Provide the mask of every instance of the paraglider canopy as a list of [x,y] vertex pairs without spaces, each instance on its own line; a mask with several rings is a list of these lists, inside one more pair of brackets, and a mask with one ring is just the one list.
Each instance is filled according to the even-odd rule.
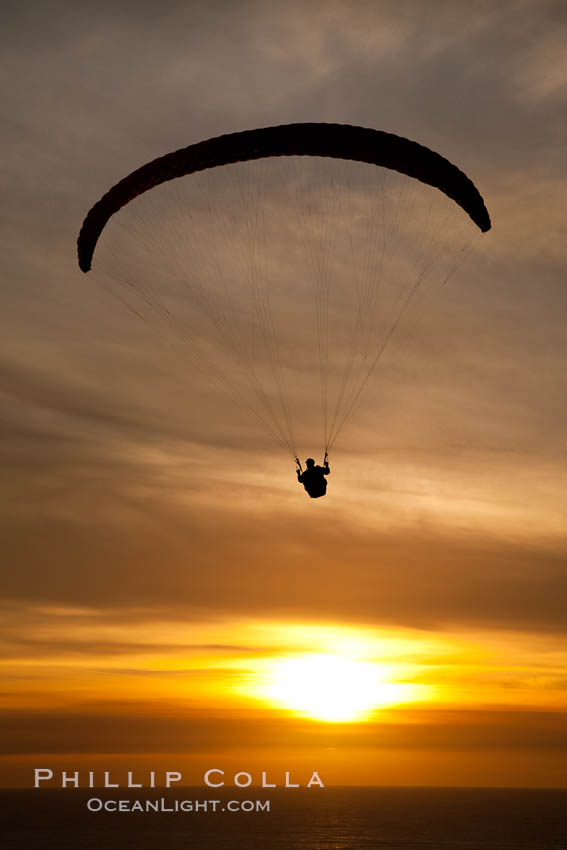
[[491,228],[490,217],[480,194],[470,179],[447,159],[426,147],[405,138],[378,130],[348,125],[317,123],[295,123],[228,134],[191,145],[153,160],[130,174],[109,190],[87,214],[78,239],[79,266],[85,272],[89,271],[97,240],[108,219],[124,205],[142,193],[166,181],[203,170],[233,163],[277,156],[316,156],[355,160],[395,170],[439,189],[461,206],[483,233]]
[[[310,428],[310,408],[315,394],[320,398],[324,453],[329,451],[348,419],[392,337],[415,305],[421,307],[429,293],[441,289],[467,255],[474,233],[489,231],[492,223],[482,197],[470,178],[446,158],[415,141],[374,129],[339,124],[297,123],[228,134],[193,144],[152,160],[118,182],[88,211],[78,238],[78,266],[88,273],[97,247],[95,268],[104,288],[121,287],[115,296],[154,329],[182,338],[193,378],[198,368],[259,423],[276,443],[297,459],[297,410]],[[460,222],[465,222],[468,231],[461,239]],[[320,390],[313,390],[317,371]]]

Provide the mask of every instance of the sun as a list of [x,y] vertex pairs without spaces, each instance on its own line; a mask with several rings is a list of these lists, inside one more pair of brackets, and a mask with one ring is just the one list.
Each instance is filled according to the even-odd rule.
[[360,722],[368,719],[373,710],[415,698],[416,685],[387,681],[388,671],[377,663],[355,659],[337,654],[320,653],[303,655],[274,660],[264,682],[259,689],[259,695],[268,700],[297,714],[326,722]]

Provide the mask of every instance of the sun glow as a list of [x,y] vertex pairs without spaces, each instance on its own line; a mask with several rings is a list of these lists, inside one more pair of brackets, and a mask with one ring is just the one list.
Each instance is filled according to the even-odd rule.
[[360,722],[366,720],[374,710],[397,703],[415,700],[422,689],[417,685],[388,681],[390,671],[376,663],[360,660],[344,655],[319,653],[274,660],[265,682],[259,689],[261,696],[295,713],[325,722]]

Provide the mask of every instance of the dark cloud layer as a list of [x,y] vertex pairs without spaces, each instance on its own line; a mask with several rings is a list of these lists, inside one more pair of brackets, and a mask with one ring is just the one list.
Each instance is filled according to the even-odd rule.
[[129,609],[152,607],[173,617],[180,611],[195,617],[237,614],[255,616],[447,628],[455,625],[520,629],[565,630],[565,548],[474,540],[471,535],[452,537],[425,530],[407,535],[400,528],[376,533],[358,531],[349,525],[316,526],[307,518],[258,517],[257,521],[241,516],[236,523],[220,516],[216,520],[201,511],[174,517],[154,506],[150,528],[136,518],[136,505],[121,504],[118,525],[104,518],[87,526],[48,519],[31,527],[27,521],[12,522],[3,532],[4,546],[12,565],[4,578],[5,596],[13,601],[118,608],[127,621]]
[[169,752],[200,753],[212,750],[229,753],[234,749],[267,750],[338,748],[350,751],[373,749],[377,750],[424,749],[433,752],[479,750],[567,750],[567,717],[564,713],[496,711],[430,712],[425,715],[400,712],[399,722],[378,722],[360,725],[320,724],[299,719],[293,720],[257,714],[237,719],[229,714],[214,713],[207,716],[190,712],[181,718],[171,712],[157,717],[155,705],[147,716],[127,705],[123,716],[102,710],[92,714],[86,709],[80,712],[25,712],[14,715],[3,713],[1,739],[4,755],[43,753],[164,753]]

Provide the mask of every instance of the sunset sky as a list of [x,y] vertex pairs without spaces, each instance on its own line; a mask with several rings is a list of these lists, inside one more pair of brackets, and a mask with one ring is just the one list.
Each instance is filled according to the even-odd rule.
[[[566,369],[567,7],[545,0],[506,2],[222,2],[119,0],[36,3],[5,2],[2,31],[2,250],[0,396],[2,405],[1,624],[0,784],[31,786],[33,767],[91,770],[183,770],[191,784],[201,784],[204,769],[270,771],[278,783],[287,769],[303,784],[316,769],[327,784],[567,786],[567,414]],[[380,128],[437,149],[471,176],[486,200],[494,224],[417,324],[406,351],[386,357],[332,451],[328,496],[312,503],[295,481],[294,462],[178,356],[179,351],[110,294],[98,269],[84,276],[76,266],[76,237],[87,210],[112,184],[153,157],[222,133],[292,122],[334,122]],[[300,445],[301,458],[320,451],[320,433]],[[305,317],[310,301],[299,293],[294,310]]]

